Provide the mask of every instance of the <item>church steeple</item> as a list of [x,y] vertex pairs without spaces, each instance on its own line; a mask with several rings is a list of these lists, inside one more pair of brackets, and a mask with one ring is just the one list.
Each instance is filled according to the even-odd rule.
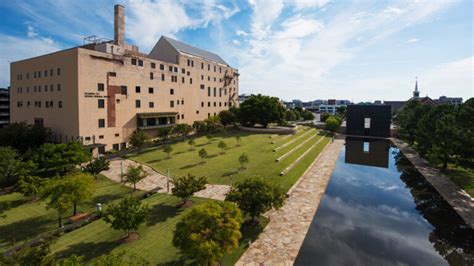
[[419,98],[419,94],[417,81],[417,77],[416,76],[415,86],[415,90],[413,92],[413,99],[417,99]]

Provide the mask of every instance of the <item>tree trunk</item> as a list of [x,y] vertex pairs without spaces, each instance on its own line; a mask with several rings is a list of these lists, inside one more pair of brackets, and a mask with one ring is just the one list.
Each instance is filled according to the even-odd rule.
[[136,191],[136,183],[133,183],[134,191]]
[[73,206],[73,215],[75,216],[77,213],[77,203],[78,202],[74,201]]
[[62,228],[63,227],[62,222],[61,211],[62,210],[58,209],[58,222],[59,228]]

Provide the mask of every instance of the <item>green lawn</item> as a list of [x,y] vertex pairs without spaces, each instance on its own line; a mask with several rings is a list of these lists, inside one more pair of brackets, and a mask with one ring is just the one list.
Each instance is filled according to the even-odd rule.
[[[216,135],[209,144],[206,137],[195,138],[196,146],[192,152],[186,140],[172,145],[173,151],[170,158],[163,152],[163,148],[155,148],[129,158],[150,166],[156,170],[165,174],[169,168],[171,176],[182,176],[189,173],[199,176],[205,176],[209,183],[224,184],[229,184],[233,181],[239,181],[246,177],[260,176],[277,182],[287,191],[311,163],[329,141],[329,136],[324,140],[286,175],[280,177],[279,173],[289,165],[322,136],[318,136],[308,142],[278,164],[275,160],[313,135],[318,133],[316,129],[299,130],[296,135],[271,145],[271,139],[269,134],[250,134],[237,131],[233,131]],[[238,160],[241,153],[246,153],[250,159],[250,163],[246,165],[246,170],[238,170],[240,166]],[[274,153],[273,149],[298,137],[307,132],[312,132]],[[198,155],[198,149],[205,148],[210,156],[202,162]],[[222,139],[228,147],[223,154],[217,146]],[[236,146],[235,135],[241,135],[241,146]]]
[[[7,250],[13,246],[13,242],[16,245],[22,244],[25,240],[30,240],[40,235],[57,229],[57,210],[46,208],[46,201],[31,202],[29,198],[25,198],[19,193],[13,193],[8,195],[0,196],[0,202],[4,202],[9,201],[12,205],[10,209],[5,212],[6,218],[0,220],[0,252]],[[101,175],[96,184],[96,188],[93,199],[78,206],[78,211],[83,212],[90,212],[94,210],[96,203],[101,203],[106,207],[107,203],[121,198],[126,194],[131,192],[131,189],[111,181]],[[72,215],[72,207],[70,212],[64,214],[64,218]]]
[[474,197],[474,170],[458,167],[451,165],[450,164],[450,168],[444,173],[455,183],[462,188],[473,197]]
[[[179,252],[172,244],[172,238],[176,223],[180,220],[181,216],[190,209],[180,209],[175,207],[181,200],[171,195],[163,194],[157,194],[144,200],[152,210],[151,218],[146,224],[141,226],[138,231],[140,239],[130,243],[120,244],[116,241],[124,235],[123,231],[114,230],[107,224],[103,220],[99,220],[85,226],[62,236],[52,245],[52,250],[58,257],[63,258],[74,254],[82,256],[87,260],[112,252],[125,251],[130,254],[134,254],[148,261],[153,264],[159,264],[182,265],[184,260]],[[223,259],[223,265],[233,265],[240,257],[247,246],[250,239],[255,239],[263,227],[250,229],[246,227],[242,228],[243,236],[240,245],[236,250]],[[199,198],[193,198],[196,205],[210,200]],[[263,226],[269,221],[262,220]]]

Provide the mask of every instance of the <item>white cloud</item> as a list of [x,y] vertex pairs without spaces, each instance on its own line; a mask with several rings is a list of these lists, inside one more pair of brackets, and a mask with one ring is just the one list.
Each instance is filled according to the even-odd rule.
[[29,25],[27,25],[27,36],[31,38],[34,38],[38,36],[38,34],[36,30],[33,26]]
[[236,33],[237,36],[247,36],[250,35],[246,32],[241,30],[237,30]]
[[419,39],[417,38],[412,38],[408,40],[407,39],[407,43],[414,43],[419,42]]
[[241,44],[239,40],[235,39],[234,40],[233,38],[232,43],[236,45],[240,45]]
[[295,7],[296,10],[298,10],[310,8],[319,8],[324,7],[327,3],[328,5],[329,0],[293,0],[292,3]]

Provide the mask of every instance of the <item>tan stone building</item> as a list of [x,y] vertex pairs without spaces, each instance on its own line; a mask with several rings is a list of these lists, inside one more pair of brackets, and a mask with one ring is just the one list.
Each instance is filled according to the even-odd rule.
[[11,63],[11,122],[40,123],[52,129],[56,142],[66,142],[72,140],[78,140],[98,151],[102,152],[113,149],[120,150],[126,146],[130,136],[137,128],[153,135],[158,127],[181,123],[191,124],[217,114],[221,111],[238,104],[238,70],[231,67],[218,55],[163,36],[148,55],[139,52],[138,47],[124,43],[124,6],[115,5],[114,40],[106,41],[88,38],[89,44],[41,56]]

